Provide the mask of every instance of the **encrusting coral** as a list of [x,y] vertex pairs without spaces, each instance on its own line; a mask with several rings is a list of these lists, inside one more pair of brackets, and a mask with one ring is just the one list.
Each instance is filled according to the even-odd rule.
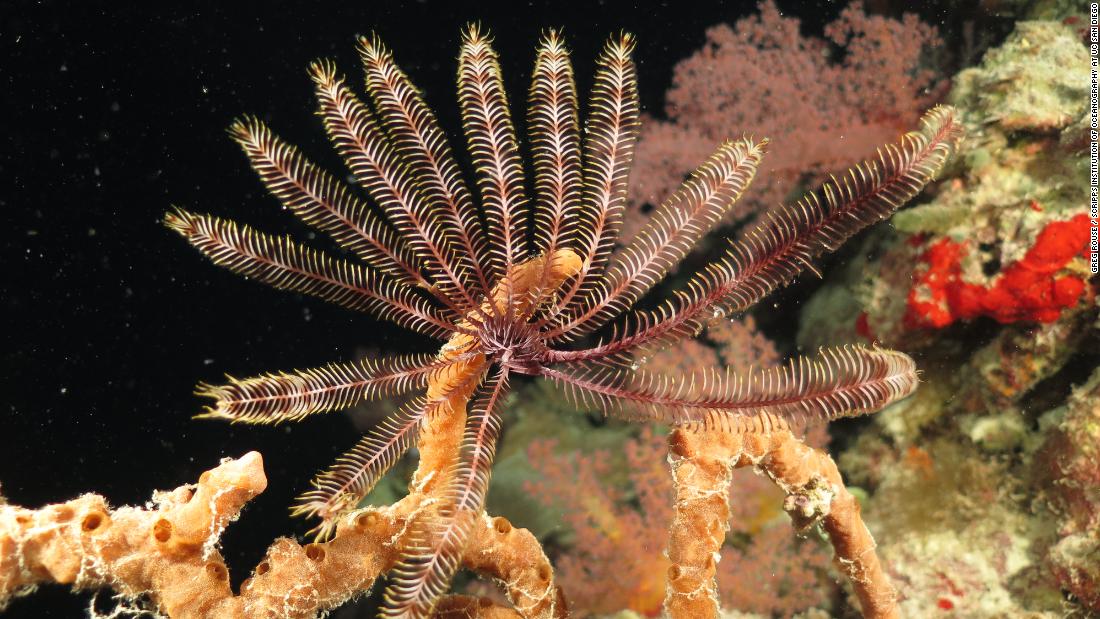
[[1011,33],[975,65],[956,74],[948,98],[968,130],[961,152],[927,202],[896,214],[893,229],[879,227],[803,308],[798,343],[811,348],[823,342],[874,340],[922,353],[922,387],[914,396],[871,420],[837,458],[849,482],[867,490],[864,515],[880,542],[878,554],[891,574],[905,577],[900,612],[914,616],[936,607],[946,615],[981,618],[1091,616],[1100,611],[1096,522],[1096,398],[1098,279],[1089,269],[1087,205],[1089,172],[1088,139],[1089,52],[1079,28],[1088,22],[1087,3],[1051,2],[1058,12],[1041,20],[1021,14]]
[[[634,239],[615,253],[639,117],[631,35],[614,36],[599,57],[588,120],[580,124],[570,62],[560,35],[551,31],[539,46],[530,93],[529,125],[535,172],[533,201],[524,194],[523,169],[495,52],[476,25],[465,33],[459,58],[459,102],[481,201],[478,207],[433,116],[377,38],[360,40],[371,105],[362,103],[327,61],[311,66],[324,127],[355,178],[378,205],[385,218],[253,118],[238,121],[229,129],[270,191],[294,214],[323,231],[365,263],[365,267],[219,218],[175,209],[165,223],[214,262],[261,282],[362,310],[443,342],[438,354],[402,356],[273,374],[198,388],[215,402],[202,417],[249,423],[281,423],[349,406],[378,395],[424,391],[367,435],[304,493],[295,512],[320,517],[316,544],[279,540],[235,596],[215,551],[217,532],[243,500],[263,486],[256,455],[222,466],[198,485],[193,506],[182,489],[169,509],[103,512],[102,519],[133,517],[117,534],[137,551],[102,580],[74,584],[110,586],[129,599],[146,590],[153,609],[175,616],[311,616],[345,601],[385,571],[390,577],[383,614],[398,617],[480,613],[470,599],[444,597],[461,565],[496,578],[520,617],[558,617],[567,612],[550,565],[532,536],[484,513],[484,505],[509,382],[517,375],[547,378],[580,405],[632,420],[671,422],[676,509],[669,539],[666,608],[672,617],[716,617],[713,557],[729,518],[721,503],[734,461],[764,470],[788,495],[786,506],[800,526],[822,523],[868,617],[896,617],[894,590],[879,566],[872,540],[828,455],[801,444],[789,430],[806,423],[866,414],[911,394],[918,383],[914,361],[900,352],[857,346],[829,349],[780,367],[741,373],[702,370],[671,380],[639,368],[635,355],[693,337],[709,323],[747,309],[864,228],[888,217],[932,180],[956,149],[963,132],[953,109],[939,106],[926,114],[920,127],[791,205],[772,211],[660,307],[636,311],[595,344],[573,344],[627,312],[722,219],[752,179],[767,142],[747,138],[725,143],[654,214]],[[4,507],[12,517],[4,560],[25,579],[59,580],[35,563],[34,522],[51,514]],[[387,508],[355,509],[381,476],[415,444],[420,458],[406,496]],[[95,553],[99,537],[112,527],[58,528]],[[139,576],[124,576],[124,568],[145,564],[164,567]]]
[[1056,427],[1040,450],[1040,461],[1051,465],[1046,470],[1041,469],[1041,481],[1052,482],[1046,484],[1046,499],[1058,517],[1059,539],[1048,551],[1047,559],[1058,582],[1075,596],[1085,608],[1100,610],[1100,368],[1072,394]]

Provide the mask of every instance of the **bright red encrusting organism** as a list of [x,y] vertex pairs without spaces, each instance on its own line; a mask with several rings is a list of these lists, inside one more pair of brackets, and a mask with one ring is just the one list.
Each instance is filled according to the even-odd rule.
[[869,323],[869,317],[866,311],[862,311],[857,317],[855,325],[856,333],[872,343],[875,339]]
[[949,291],[958,284],[961,273],[960,261],[964,245],[945,238],[933,243],[918,259],[928,267],[915,277],[915,282],[909,293],[905,325],[910,328],[928,327],[941,328],[953,323],[958,316],[953,312],[949,298]]
[[933,243],[918,259],[926,266],[915,278],[915,283],[909,292],[905,325],[910,328],[941,328],[958,321],[988,316],[1003,324],[1030,321],[1049,323],[1057,319],[1065,308],[1075,305],[1085,292],[1086,284],[1083,278],[1070,274],[1058,275],[1074,257],[1084,252],[1088,242],[1088,219],[1084,213],[1067,220],[1051,222],[1039,233],[1034,244],[1023,258],[1005,267],[990,286],[964,282],[961,263],[968,250],[966,243],[944,238]]

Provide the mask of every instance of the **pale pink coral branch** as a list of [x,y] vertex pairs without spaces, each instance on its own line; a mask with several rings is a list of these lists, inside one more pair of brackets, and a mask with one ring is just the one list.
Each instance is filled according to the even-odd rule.
[[[823,30],[824,38],[802,35],[800,19],[784,16],[772,0],[759,4],[759,14],[707,29],[705,46],[676,66],[672,86],[666,96],[665,119],[646,119],[639,139],[628,202],[636,212],[645,204],[656,205],[682,182],[683,178],[722,141],[748,132],[773,143],[751,189],[730,212],[731,220],[766,211],[805,186],[817,184],[829,173],[845,168],[850,161],[868,157],[879,144],[896,139],[944,92],[933,72],[922,67],[922,54],[940,44],[936,29],[908,13],[899,20],[867,14],[859,1],[851,4]],[[631,238],[647,219],[631,211],[624,220],[624,238]]]

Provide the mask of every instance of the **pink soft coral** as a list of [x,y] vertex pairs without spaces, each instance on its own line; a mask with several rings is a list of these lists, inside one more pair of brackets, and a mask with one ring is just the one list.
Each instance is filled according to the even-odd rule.
[[[773,206],[803,182],[815,180],[873,152],[876,146],[906,130],[939,93],[933,73],[920,68],[921,51],[940,44],[935,30],[908,13],[900,21],[866,14],[858,1],[847,8],[824,31],[825,38],[801,36],[799,19],[783,16],[771,0],[761,3],[759,14],[739,20],[734,26],[721,25],[708,29],[705,47],[676,67],[673,86],[667,94],[666,121],[645,123],[637,150],[630,194],[632,205],[652,204],[680,184],[684,176],[726,136],[744,131],[768,137],[775,145],[751,192],[730,215],[739,217]],[[626,233],[629,237],[643,218],[626,216]]]

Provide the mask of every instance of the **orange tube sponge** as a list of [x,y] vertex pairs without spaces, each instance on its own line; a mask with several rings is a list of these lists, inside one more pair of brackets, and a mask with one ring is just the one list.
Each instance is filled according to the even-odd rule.
[[153,509],[126,507],[110,510],[104,498],[90,493],[71,501],[34,510],[0,504],[0,608],[13,596],[26,592],[42,581],[70,584],[76,589],[112,588],[132,599],[146,593],[159,610],[171,616],[204,616],[231,594],[226,566],[215,546],[225,524],[235,519],[246,502],[264,490],[267,483],[260,454],[254,451],[236,460],[228,460],[202,476],[198,484],[153,494]]
[[783,506],[800,530],[820,523],[834,549],[836,567],[850,579],[864,616],[868,618],[893,619],[900,616],[897,609],[897,593],[881,565],[875,550],[876,544],[862,519],[858,502],[845,486],[835,462],[827,453],[807,446],[789,431],[783,430],[769,433],[744,435],[743,451],[735,467],[754,466],[768,475],[788,495]]
[[[250,578],[242,582],[238,595],[231,590],[228,571],[216,544],[226,524],[235,520],[244,504],[265,489],[267,483],[260,454],[254,451],[236,460],[229,459],[202,475],[198,483],[155,494],[151,506],[110,509],[102,495],[88,494],[68,502],[32,509],[0,503],[0,611],[14,597],[28,593],[41,583],[69,584],[76,590],[110,588],[132,601],[147,600],[153,611],[174,618],[312,617],[338,606],[372,586],[376,578],[396,564],[407,524],[418,505],[407,499],[388,507],[364,509],[341,522],[331,542],[302,545],[286,537],[274,541]],[[560,591],[553,583],[552,570],[535,537],[526,529],[514,529],[504,520],[483,516],[473,529],[461,563],[499,580],[516,609],[503,608],[489,601],[455,597],[440,604],[437,617],[563,617],[566,609]]]
[[669,457],[675,491],[674,513],[667,552],[671,565],[668,569],[664,611],[671,617],[716,618],[719,613],[715,558],[720,556],[720,550],[729,529],[730,509],[728,501],[733,461],[740,451],[741,435],[717,431],[694,430],[684,427],[673,430],[669,437]]
[[769,476],[787,495],[784,506],[799,531],[821,523],[834,548],[836,565],[850,580],[865,617],[883,619],[897,618],[896,593],[877,557],[874,541],[862,520],[858,503],[845,487],[835,463],[827,453],[808,446],[787,430],[745,434],[682,427],[674,430],[669,436],[669,458],[676,490],[674,519],[670,529],[668,553],[670,563],[664,608],[670,617],[712,618],[719,615],[715,562],[729,527],[730,511],[728,497],[732,469],[751,466]]

